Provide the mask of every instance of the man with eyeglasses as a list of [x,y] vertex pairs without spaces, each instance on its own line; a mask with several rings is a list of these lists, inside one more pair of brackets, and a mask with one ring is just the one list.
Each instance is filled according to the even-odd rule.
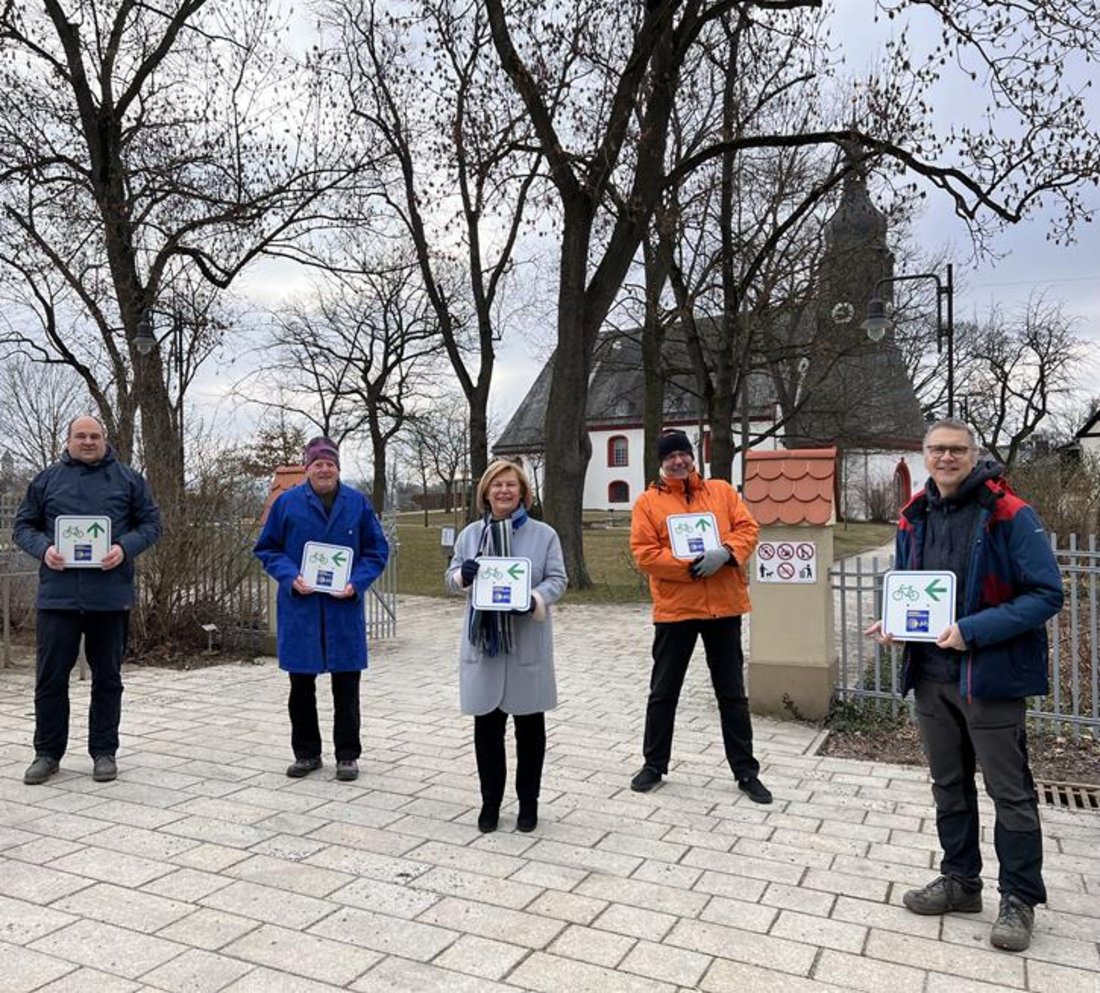
[[[759,781],[759,764],[753,755],[751,718],[744,683],[740,617],[751,609],[744,566],[756,546],[759,527],[734,488],[722,479],[703,479],[695,468],[692,446],[683,431],[667,431],[656,441],[661,476],[638,497],[632,512],[631,549],[638,568],[649,576],[654,627],[653,660],[643,745],[644,765],[631,781],[631,790],[645,793],[658,785],[668,770],[678,697],[697,639],[701,637],[719,709],[726,758],[741,791],[758,804],[772,803],[772,793]],[[713,514],[718,540],[689,559],[673,553],[669,520],[679,514]]]
[[[915,710],[932,779],[939,840],[944,853],[938,877],[924,887],[903,893],[903,904],[917,915],[982,911],[980,835],[975,767],[980,764],[987,790],[995,805],[994,845],[999,864],[1000,909],[991,933],[991,944],[1005,950],[1022,951],[1030,945],[1035,905],[1047,900],[1042,875],[1042,837],[1035,789],[1027,760],[1025,698],[1049,692],[1046,621],[1061,609],[1063,594],[1060,574],[1048,537],[1035,511],[1012,492],[997,461],[979,460],[975,436],[967,424],[950,418],[933,423],[924,439],[924,461],[930,476],[923,490],[902,509],[898,527],[895,569],[951,571],[956,575],[956,620],[933,642],[904,644],[903,692],[914,690]],[[894,643],[878,621],[866,631],[883,645]]]

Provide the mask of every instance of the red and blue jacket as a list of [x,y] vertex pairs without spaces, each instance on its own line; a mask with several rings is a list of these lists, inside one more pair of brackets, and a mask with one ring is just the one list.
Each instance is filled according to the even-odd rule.
[[[1049,690],[1047,621],[1061,609],[1064,595],[1061,576],[1047,533],[1032,507],[1013,493],[1006,481],[1000,477],[987,479],[975,495],[980,509],[972,540],[964,586],[965,601],[957,622],[967,646],[960,669],[960,692],[964,699],[1015,699],[1046,694]],[[897,536],[895,566],[896,570],[921,570],[922,554],[928,511],[928,494],[922,490],[901,511]],[[910,647],[905,646],[902,694],[913,688],[917,677]]]

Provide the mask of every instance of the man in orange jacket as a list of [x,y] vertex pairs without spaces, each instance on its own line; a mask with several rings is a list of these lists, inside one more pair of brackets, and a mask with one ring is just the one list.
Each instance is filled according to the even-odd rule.
[[[771,803],[772,795],[759,779],[759,764],[753,755],[751,719],[744,684],[740,617],[751,609],[744,567],[756,545],[759,527],[732,486],[721,479],[702,480],[695,468],[692,446],[683,431],[668,431],[656,442],[661,474],[636,501],[632,514],[631,549],[638,567],[649,576],[655,630],[652,670],[643,745],[645,764],[630,782],[633,791],[646,792],[658,785],[668,769],[677,704],[684,677],[697,640],[701,636],[719,708],[726,757],[739,786],[755,803]],[[712,515],[718,541],[695,538],[673,541],[671,528],[683,526],[684,518],[669,521],[677,515],[708,515]],[[703,518],[703,531],[709,530],[711,518]]]

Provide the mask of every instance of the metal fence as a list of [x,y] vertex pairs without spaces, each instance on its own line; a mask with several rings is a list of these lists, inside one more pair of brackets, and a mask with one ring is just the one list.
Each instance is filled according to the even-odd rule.
[[[1083,732],[1100,737],[1100,664],[1098,660],[1100,609],[1100,555],[1095,534],[1082,543],[1073,534],[1060,546],[1058,536],[1051,535],[1052,548],[1061,570],[1066,599],[1062,611],[1049,621],[1051,692],[1045,697],[1032,699],[1028,714],[1037,731],[1080,738]],[[872,700],[894,713],[908,705],[901,697],[901,649],[884,648],[862,635],[863,630],[882,615],[882,575],[893,567],[893,555],[862,555],[839,561],[831,569],[839,674],[835,694],[839,700]]]
[[[258,531],[254,521],[195,524],[195,537],[180,547],[187,560],[186,569],[176,569],[148,553],[137,561],[135,624],[144,624],[143,613],[166,609],[175,622],[172,639],[179,650],[199,649],[207,645],[237,652],[256,653],[269,651],[272,643],[274,602],[273,585],[251,553]],[[10,545],[13,508],[0,500],[0,667],[10,664],[14,629],[32,628],[35,619],[34,602],[37,590],[37,567],[32,560]],[[373,641],[397,635],[397,565],[399,551],[395,518],[387,516],[383,523],[390,546],[390,558],[386,568],[373,585],[365,605],[369,636]]]

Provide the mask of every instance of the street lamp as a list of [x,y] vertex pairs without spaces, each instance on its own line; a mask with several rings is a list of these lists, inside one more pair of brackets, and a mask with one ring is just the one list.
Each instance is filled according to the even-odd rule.
[[[935,273],[906,274],[881,278],[876,282],[872,297],[868,302],[866,318],[861,325],[871,342],[880,342],[893,323],[886,311],[886,304],[879,294],[880,288],[890,283],[923,279],[931,279],[936,283],[937,323],[937,351],[941,352],[946,341],[946,353],[947,417],[954,417],[954,375],[953,264],[947,264],[945,282]],[[944,300],[946,300],[946,321],[944,317]]]
[[184,423],[183,344],[182,323],[177,314],[172,314],[171,328],[159,339],[155,336],[153,324],[154,311],[150,308],[145,308],[142,312],[136,327],[132,342],[135,349],[143,356],[147,357],[165,340],[171,335],[172,341],[170,356],[174,359],[175,371],[177,381],[178,397],[176,413],[179,442],[180,473],[182,477],[185,460],[184,445]]

